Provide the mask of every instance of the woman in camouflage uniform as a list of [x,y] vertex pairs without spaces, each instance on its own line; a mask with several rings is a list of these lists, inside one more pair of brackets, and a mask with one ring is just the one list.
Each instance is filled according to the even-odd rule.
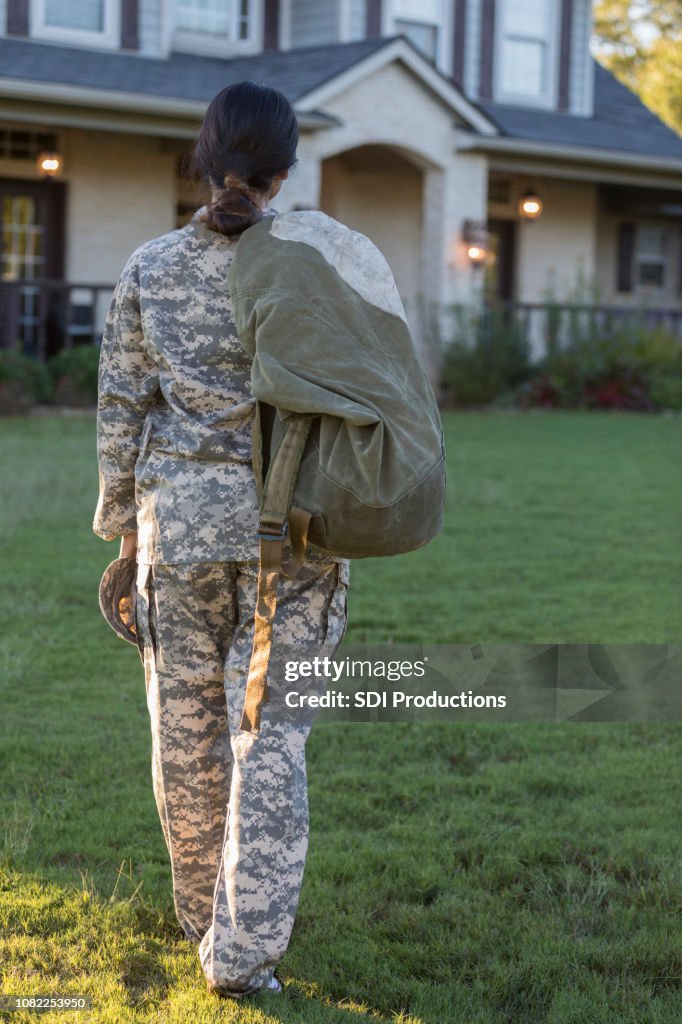
[[[264,704],[259,735],[240,733],[239,726],[251,653],[258,574],[258,501],[251,459],[251,431],[256,404],[250,389],[250,360],[236,336],[227,272],[241,232],[262,217],[277,213],[268,206],[297,160],[298,126],[291,106],[280,92],[249,81],[226,87],[209,105],[193,154],[193,169],[210,183],[213,197],[185,226],[142,244],[128,259],[114,293],[103,336],[100,359],[97,440],[100,491],[92,529],[106,541],[121,537],[120,557],[137,556],[136,619],[151,724],[153,788],[171,864],[176,915],[187,937],[197,943],[209,990],[237,997],[265,988],[282,991],[273,970],[287,948],[298,903],[309,836],[305,746],[312,716],[279,718]],[[335,652],[345,631],[348,563],[311,551],[297,579],[280,579],[271,665],[278,665],[277,648],[300,651],[301,659]]]

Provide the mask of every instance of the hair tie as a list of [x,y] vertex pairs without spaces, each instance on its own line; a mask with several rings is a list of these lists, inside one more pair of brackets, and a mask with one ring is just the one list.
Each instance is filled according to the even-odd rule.
[[248,186],[246,183],[233,173],[228,172],[224,177],[223,182],[223,186],[228,189],[232,189],[237,191],[244,195],[253,202],[255,202],[255,190]]

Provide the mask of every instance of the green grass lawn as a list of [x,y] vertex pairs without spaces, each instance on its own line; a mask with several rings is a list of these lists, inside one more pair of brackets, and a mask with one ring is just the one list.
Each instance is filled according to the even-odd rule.
[[[681,735],[679,723],[558,725],[406,723],[380,726],[317,722],[308,743],[311,838],[298,917],[280,972],[286,983],[283,997],[263,995],[241,1004],[208,996],[194,947],[181,940],[173,912],[169,864],[151,789],[149,727],[142,668],[136,649],[114,637],[97,605],[98,577],[119,549],[90,532],[97,492],[94,418],[48,416],[0,420],[3,479],[0,512],[1,613],[0,852],[0,969],[4,994],[90,994],[94,1009],[82,1014],[46,1013],[42,1020],[318,1024],[604,1024],[677,1024],[682,1018],[682,863],[679,852]],[[624,414],[500,413],[447,414],[449,512],[444,534],[425,550],[395,559],[354,563],[350,591],[349,641],[680,643],[680,418]],[[7,1020],[32,1021],[36,1015],[18,1011]]]

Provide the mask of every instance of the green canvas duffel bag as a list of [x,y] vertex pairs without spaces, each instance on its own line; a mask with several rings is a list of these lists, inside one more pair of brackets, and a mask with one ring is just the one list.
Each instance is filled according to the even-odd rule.
[[442,423],[434,394],[415,347],[393,276],[381,251],[366,237],[320,211],[306,210],[265,217],[241,234],[230,269],[230,287],[239,339],[252,358],[251,382],[257,408],[253,432],[253,465],[260,497],[260,540],[259,609],[242,728],[258,732],[261,703],[267,699],[266,673],[284,539],[288,530],[294,555],[284,570],[293,576],[305,557],[307,543],[333,556],[353,559],[401,554],[427,544],[442,529],[446,478]]

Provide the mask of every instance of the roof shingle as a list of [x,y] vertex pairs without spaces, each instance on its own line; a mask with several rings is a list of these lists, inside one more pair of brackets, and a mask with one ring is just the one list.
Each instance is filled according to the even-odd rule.
[[[266,51],[258,54],[227,59],[172,52],[167,58],[152,58],[129,54],[55,45],[23,39],[0,38],[0,94],[3,78],[78,87],[111,93],[112,107],[116,105],[115,92],[137,93],[144,96],[183,100],[209,101],[223,87],[244,79],[258,80],[282,91],[292,104],[397,38],[391,36],[280,51]],[[595,62],[595,96],[593,117],[484,102],[475,103],[508,137],[587,148],[607,149],[656,157],[682,158],[682,139],[641,103],[637,96],[619,82],[605,69]]]
[[267,51],[254,55],[227,59],[172,52],[168,58],[152,58],[122,53],[98,51],[11,38],[0,38],[0,92],[3,78],[82,87],[92,89],[207,102],[226,85],[246,79],[260,81],[283,92],[292,103],[350,67],[386,44],[386,38],[363,39],[356,42],[310,47],[286,51]]
[[657,157],[682,158],[682,139],[641,102],[637,96],[622,84],[607,70],[595,61],[594,112],[592,118],[560,112],[536,110],[497,103],[480,103],[481,107],[505,135],[530,140],[589,148],[608,149]]

